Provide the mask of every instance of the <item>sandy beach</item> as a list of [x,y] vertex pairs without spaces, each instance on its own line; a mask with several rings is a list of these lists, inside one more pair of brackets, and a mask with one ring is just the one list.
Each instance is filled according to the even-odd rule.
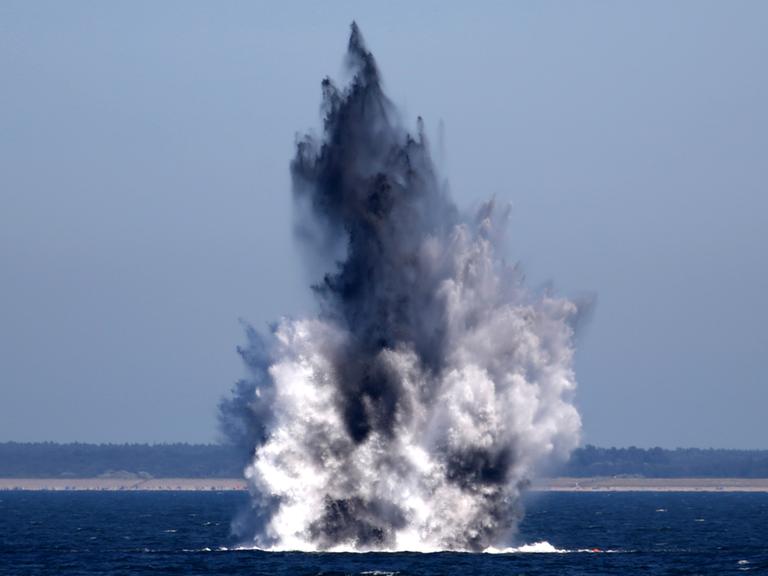
[[[749,479],[743,478],[644,478],[622,477],[582,478],[554,478],[540,479],[534,482],[530,489],[534,491],[553,492],[768,492],[768,478]],[[22,490],[31,491],[237,491],[246,489],[246,483],[243,479],[195,478],[162,478],[140,479],[100,478],[0,478],[0,491]]]

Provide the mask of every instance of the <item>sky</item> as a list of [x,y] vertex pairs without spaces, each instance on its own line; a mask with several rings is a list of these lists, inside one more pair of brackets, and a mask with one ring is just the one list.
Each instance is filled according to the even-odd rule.
[[768,354],[768,267],[768,78],[766,71],[768,3],[756,1],[426,2],[53,2],[4,0],[0,10],[0,441],[209,442],[217,440],[216,403],[245,372],[235,349],[244,342],[243,321],[258,326],[315,309],[293,234],[289,165],[296,133],[319,128],[320,79],[343,78],[342,60],[351,20],[357,21],[382,70],[386,89],[411,125],[423,115],[440,166],[460,207],[472,207],[492,196],[514,206],[507,253],[521,264],[532,287],[550,284],[559,295],[595,297],[595,312],[577,338],[577,396],[587,444],[626,446],[768,448],[768,388],[762,363]]

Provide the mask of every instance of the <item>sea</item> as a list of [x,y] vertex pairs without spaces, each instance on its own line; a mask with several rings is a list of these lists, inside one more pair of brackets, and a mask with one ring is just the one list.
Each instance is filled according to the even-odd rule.
[[0,574],[88,575],[93,574],[132,575],[142,574],[229,575],[473,575],[736,574],[768,574],[768,493],[694,493],[664,492],[642,493],[530,493],[526,498],[526,513],[516,540],[505,553],[410,553],[323,553],[267,552],[243,548],[230,534],[230,521],[246,503],[247,494],[238,492],[0,492]]

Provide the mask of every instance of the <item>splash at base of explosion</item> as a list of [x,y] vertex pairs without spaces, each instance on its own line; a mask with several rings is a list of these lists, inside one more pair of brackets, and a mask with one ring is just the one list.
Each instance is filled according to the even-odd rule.
[[[319,552],[331,554],[367,554],[371,553],[386,554],[418,553],[429,554],[438,554],[447,552],[458,553],[479,553],[471,550],[445,550],[428,548],[416,549],[411,548],[386,550],[376,549],[369,550],[361,549],[350,546],[340,546],[325,550],[300,550],[281,548],[270,548],[266,549],[252,546],[239,546],[235,547],[219,547],[217,551],[253,551],[277,553],[312,553]],[[612,550],[603,551],[596,549],[581,549],[573,550],[557,548],[545,540],[529,544],[525,544],[517,547],[509,547],[501,549],[493,547],[488,548],[479,552],[485,554],[540,554],[554,553],[558,554],[577,553],[605,553],[616,552]],[[213,551],[209,547],[203,551]]]

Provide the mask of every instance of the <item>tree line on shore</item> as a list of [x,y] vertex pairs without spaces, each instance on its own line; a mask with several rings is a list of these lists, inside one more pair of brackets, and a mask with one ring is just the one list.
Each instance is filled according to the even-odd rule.
[[[0,477],[13,478],[69,477],[84,478],[122,474],[137,474],[150,477],[207,478],[242,478],[245,463],[240,452],[235,447],[219,444],[120,444],[56,443],[50,442],[32,443],[0,442]],[[550,466],[546,475],[582,477],[605,476],[635,476],[665,478],[686,477],[727,477],[768,478],[768,450],[744,450],[681,448],[673,449],[651,448],[602,448],[588,445],[575,451],[567,463]]]

